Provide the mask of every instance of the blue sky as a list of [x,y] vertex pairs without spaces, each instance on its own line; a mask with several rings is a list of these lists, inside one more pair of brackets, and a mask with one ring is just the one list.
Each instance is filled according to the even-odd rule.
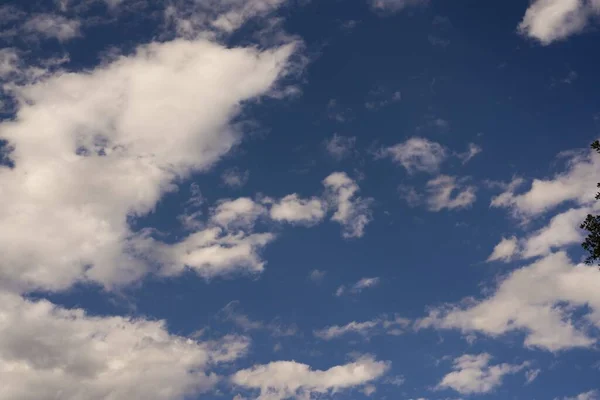
[[596,0],[545,0],[501,2],[414,0],[42,0],[5,2],[0,8],[0,135],[2,155],[0,183],[0,400],[51,399],[231,399],[235,400],[332,399],[477,399],[592,400],[600,398],[600,269],[584,265],[579,226],[587,214],[600,211],[594,197],[600,174],[600,159],[588,147],[599,136],[600,116],[596,60],[600,3]]

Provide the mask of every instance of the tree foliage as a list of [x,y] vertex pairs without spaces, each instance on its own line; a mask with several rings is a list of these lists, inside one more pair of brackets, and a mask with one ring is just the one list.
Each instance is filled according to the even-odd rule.
[[[588,232],[588,234],[585,240],[582,244],[583,247],[589,254],[586,260],[586,264],[591,264],[600,263],[600,215],[596,215],[588,214],[586,218],[580,227]],[[596,140],[591,144],[591,148],[600,154],[600,141]],[[596,200],[600,200],[600,191],[595,196]],[[600,183],[598,183],[596,187],[600,188]]]

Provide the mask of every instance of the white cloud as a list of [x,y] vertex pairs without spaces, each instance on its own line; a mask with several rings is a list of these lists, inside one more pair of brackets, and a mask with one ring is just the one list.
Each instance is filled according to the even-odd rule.
[[[380,278],[374,277],[369,278],[365,277],[366,278],[362,278],[354,284],[349,288],[349,292],[355,294],[359,293],[368,288],[372,288],[376,286],[380,283]],[[337,297],[341,296],[347,292],[347,289],[345,285],[342,285],[337,288],[335,294]]]
[[526,35],[537,40],[545,46],[555,41],[565,39],[574,34],[581,33],[592,18],[600,13],[600,2],[596,0],[535,0],[528,8],[523,19],[518,26],[518,30],[521,34]]
[[521,258],[528,258],[545,255],[549,254],[553,249],[559,249],[575,243],[580,244],[585,239],[582,231],[579,227],[587,214],[592,211],[590,208],[574,208],[553,217],[548,225],[533,233],[523,240]]
[[[179,40],[142,46],[131,56],[123,57],[85,73],[58,73],[30,85],[14,86],[12,92],[20,103],[15,119],[0,124],[0,136],[16,149],[10,154],[17,167],[0,169],[0,194],[4,204],[0,211],[0,278],[4,284],[22,290],[35,289],[62,290],[80,281],[92,281],[108,287],[135,281],[148,272],[158,248],[173,272],[183,270],[183,266],[173,267],[176,262],[189,262],[191,267],[208,277],[233,270],[236,259],[256,272],[263,267],[252,252],[272,239],[270,235],[231,234],[215,228],[193,234],[180,244],[164,249],[147,234],[131,232],[127,220],[150,212],[164,193],[175,189],[174,182],[194,171],[206,170],[240,141],[240,133],[228,122],[239,113],[241,102],[268,93],[286,68],[288,59],[294,50],[293,44],[262,51],[250,48],[229,48],[201,39],[191,41]],[[164,141],[164,132],[169,132],[169,141]]]
[[492,199],[491,206],[509,208],[515,216],[525,219],[542,214],[566,202],[570,202],[581,205],[591,204],[595,199],[597,179],[600,174],[600,158],[592,150],[573,154],[567,162],[567,171],[557,174],[551,179],[534,179],[529,189],[525,193],[515,194],[516,189],[524,183],[523,179],[517,178],[507,185],[505,191]]
[[314,335],[319,338],[325,340],[329,340],[343,336],[349,333],[356,333],[368,338],[376,334],[381,333],[392,335],[400,335],[412,322],[404,317],[396,316],[393,318],[382,317],[368,321],[360,322],[353,321],[345,325],[333,325],[314,331]]
[[[597,390],[592,390],[587,392],[581,393],[573,397],[563,397],[562,400],[596,400],[600,399],[600,392]],[[555,398],[554,400],[559,400],[559,398]]]
[[8,78],[18,72],[19,65],[19,58],[18,54],[16,50],[11,48],[0,49],[0,80]]
[[253,226],[257,219],[266,214],[267,210],[261,205],[246,197],[242,197],[234,200],[221,200],[212,212],[211,221],[216,225],[228,228],[248,228]]
[[353,285],[352,290],[355,292],[360,292],[365,289],[367,288],[371,288],[377,286],[380,282],[380,278],[378,277],[372,277],[368,278],[363,278],[358,281]]
[[528,364],[515,365],[507,364],[489,365],[491,358],[490,354],[485,353],[475,355],[466,354],[455,359],[453,367],[454,371],[447,374],[437,386],[438,389],[450,388],[462,394],[487,393],[492,391],[496,388],[501,385],[504,376],[508,374],[513,374],[522,370]]
[[538,377],[541,372],[541,369],[530,369],[532,370],[527,370],[525,373],[526,380],[526,384],[530,384]]
[[326,275],[326,271],[318,270],[319,269],[315,269],[310,272],[309,277],[313,282],[318,283],[322,282]]
[[467,151],[466,152],[457,154],[458,158],[461,159],[463,164],[467,163],[474,157],[478,154],[482,152],[482,148],[479,146],[473,143],[469,143],[469,147]]
[[345,238],[363,237],[365,227],[372,219],[370,207],[372,200],[368,198],[364,199],[360,197],[355,196],[359,189],[358,185],[346,174],[342,172],[335,172],[328,176],[323,182],[326,189],[326,196],[336,209],[331,219],[332,220],[341,224],[343,229],[342,234]]
[[355,151],[354,149],[356,142],[356,137],[342,136],[343,135],[334,134],[333,137],[325,142],[326,150],[333,158],[337,160],[341,160],[350,156]]
[[347,324],[342,326],[338,325],[334,325],[318,330],[314,331],[314,335],[319,338],[326,340],[330,340],[344,335],[351,332],[361,334],[359,335],[367,336],[371,333],[373,329],[377,327],[381,324],[381,320],[373,320],[371,321],[359,322],[353,321]]
[[431,211],[439,211],[443,209],[456,209],[467,208],[475,202],[476,198],[476,187],[471,185],[464,185],[464,180],[460,180],[453,176],[441,175],[427,182],[427,189],[428,195],[427,202],[428,206]]
[[188,37],[195,37],[200,33],[207,36],[209,29],[218,33],[231,34],[251,19],[268,17],[281,6],[286,3],[286,0],[209,0],[200,2],[192,0],[175,0],[166,7],[165,14],[166,20],[172,24],[180,35]]
[[0,293],[0,374],[2,378],[1,399],[24,400],[59,398],[67,400],[85,399],[120,399],[169,400],[180,399],[203,392],[212,388],[219,378],[209,370],[218,364],[235,360],[247,352],[249,341],[245,337],[228,336],[216,341],[200,343],[193,340],[169,334],[163,321],[152,321],[119,317],[93,317],[78,309],[70,310],[58,307],[46,301],[31,301],[12,294]]
[[381,149],[376,156],[380,158],[390,158],[395,162],[403,166],[409,173],[413,173],[417,171],[422,172],[434,173],[438,171],[440,165],[447,157],[447,152],[445,148],[438,143],[430,141],[424,138],[415,137],[409,139],[405,142]]
[[491,255],[487,259],[488,262],[495,261],[508,261],[512,260],[515,255],[519,252],[519,247],[517,238],[513,236],[509,238],[503,238],[494,248]]
[[154,256],[154,261],[162,261],[163,267],[161,272],[166,275],[178,274],[188,268],[194,271],[200,276],[207,279],[223,275],[227,275],[238,272],[253,273],[260,273],[264,270],[265,262],[261,259],[259,252],[276,237],[270,233],[248,233],[241,231],[230,233],[219,227],[210,227],[204,230],[194,233],[178,244],[171,246],[160,246],[155,242],[152,249],[148,249],[147,253]]
[[30,33],[35,33],[40,34],[48,38],[54,38],[62,42],[70,40],[81,35],[80,28],[81,24],[80,21],[68,19],[63,16],[54,14],[40,14],[34,16],[27,20],[23,26],[24,31]]
[[292,361],[278,361],[263,365],[257,365],[251,368],[236,372],[230,380],[235,384],[249,389],[260,390],[257,400],[308,399],[315,395],[329,393],[364,385],[381,377],[389,368],[389,362],[378,361],[369,356],[364,356],[348,364],[335,366],[325,370],[312,370],[308,365]]
[[297,194],[290,194],[273,203],[270,210],[270,216],[273,220],[282,222],[299,223],[311,225],[320,222],[325,216],[327,209],[327,205],[321,199],[314,197],[307,199],[299,198]]
[[519,239],[515,237],[507,238],[503,238],[494,249],[487,261],[503,261],[507,262],[516,259],[526,259],[546,255],[550,253],[554,250],[561,249],[574,244],[580,244],[584,239],[583,231],[580,229],[580,225],[587,214],[596,210],[596,208],[572,208],[553,217],[547,225],[529,234],[523,238]]
[[398,187],[398,193],[399,191],[400,198],[407,202],[410,207],[415,207],[420,204],[422,200],[422,197],[413,186],[401,185]]
[[241,170],[233,168],[234,169],[229,169],[223,173],[221,177],[224,184],[231,188],[240,188],[244,186],[248,181],[250,174],[248,170],[241,171]]
[[429,0],[368,0],[372,8],[376,10],[380,10],[384,11],[395,12],[403,10],[410,7],[425,6],[429,4]]
[[432,310],[428,316],[417,323],[417,327],[435,327],[441,329],[458,329],[465,333],[478,332],[495,337],[513,331],[525,332],[525,346],[541,348],[552,351],[576,347],[589,347],[598,341],[587,334],[591,326],[600,327],[600,293],[597,289],[600,284],[600,269],[582,264],[573,265],[565,253],[559,252],[545,257],[527,266],[511,272],[498,286],[490,296],[482,300],[466,299],[462,304],[445,306]]
[[235,301],[232,301],[223,308],[222,313],[225,320],[230,321],[245,332],[261,330],[268,331],[273,337],[294,336],[297,332],[297,327],[293,325],[286,326],[276,320],[269,322],[264,322],[251,319],[246,315],[237,310],[239,302]]

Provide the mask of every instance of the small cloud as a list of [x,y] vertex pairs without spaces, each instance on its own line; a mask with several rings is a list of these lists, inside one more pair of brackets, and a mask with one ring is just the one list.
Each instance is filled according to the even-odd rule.
[[519,251],[519,247],[517,237],[513,236],[509,238],[503,238],[494,248],[487,260],[488,262],[497,261],[503,261],[507,262],[511,260]]
[[47,38],[54,38],[61,42],[65,42],[81,35],[80,28],[81,23],[79,21],[68,19],[63,16],[54,14],[40,14],[32,17],[24,24],[23,28],[25,32],[39,34]]
[[352,290],[353,292],[358,293],[367,288],[371,288],[379,285],[380,281],[380,278],[376,277],[371,277],[373,278],[363,278],[361,279],[353,285]]
[[571,69],[568,74],[562,81],[563,83],[570,84],[574,82],[578,77],[578,73],[572,70]]
[[526,382],[526,384],[530,384],[538,377],[541,372],[541,369],[532,369],[525,372]]
[[376,387],[373,385],[367,385],[363,388],[362,392],[367,396],[370,396],[376,392]]
[[468,163],[470,160],[478,154],[482,152],[482,148],[479,146],[473,143],[469,143],[469,147],[467,151],[463,153],[458,153],[457,156],[462,162],[464,164]]
[[328,153],[335,159],[339,161],[352,155],[355,151],[356,137],[342,136],[343,135],[334,134],[333,137],[325,141],[325,146]]
[[342,30],[347,31],[353,30],[360,22],[361,21],[353,20],[346,20],[341,23],[340,26]]
[[504,376],[508,374],[514,374],[520,371],[527,366],[527,363],[516,365],[506,364],[490,365],[491,356],[486,353],[476,355],[466,354],[455,359],[453,365],[453,371],[446,375],[438,385],[436,389],[452,389],[462,394],[476,394],[489,393],[501,385]]
[[351,117],[351,109],[341,106],[336,99],[330,99],[327,105],[327,114],[328,118],[338,122],[347,122]]
[[402,100],[402,95],[400,91],[391,92],[381,87],[377,87],[369,92],[367,96],[367,100],[365,104],[365,107],[370,110],[375,110],[384,107],[393,103],[398,102]]
[[371,7],[374,11],[386,12],[391,13],[399,12],[408,8],[417,7],[424,7],[429,5],[429,0],[369,0]]
[[476,186],[464,185],[465,179],[458,179],[455,177],[445,175],[441,175],[427,182],[427,202],[429,210],[434,211],[440,211],[443,209],[449,209],[449,210],[466,208],[472,205],[476,199]]
[[386,378],[383,382],[385,384],[387,384],[395,386],[401,386],[405,383],[406,379],[401,375],[396,375],[398,376],[394,376]]
[[434,173],[438,171],[440,165],[447,157],[447,150],[440,144],[421,137],[413,137],[402,143],[383,148],[376,153],[376,158],[390,158],[396,163],[404,167],[408,173],[423,172]]
[[398,187],[398,191],[400,198],[407,202],[410,207],[415,207],[420,204],[422,200],[422,196],[418,193],[416,189],[411,186],[401,185]]
[[310,280],[316,283],[320,283],[324,280],[326,273],[326,271],[318,270],[319,269],[315,269],[310,272],[309,277]]
[[232,188],[240,188],[246,185],[248,181],[250,173],[247,169],[243,171],[236,168],[232,168],[225,171],[221,176],[222,181],[225,186]]

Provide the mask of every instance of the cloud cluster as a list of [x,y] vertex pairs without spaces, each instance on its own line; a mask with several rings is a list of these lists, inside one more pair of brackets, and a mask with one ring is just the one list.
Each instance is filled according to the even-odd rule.
[[247,352],[249,341],[246,337],[227,336],[219,340],[201,343],[169,334],[163,321],[139,320],[121,317],[93,317],[78,309],[69,310],[55,306],[46,301],[31,301],[12,294],[0,293],[0,374],[2,378],[1,399],[26,400],[58,397],[62,399],[131,399],[172,400],[200,393],[212,388],[220,378],[209,370],[220,364],[236,360]]
[[354,361],[347,364],[335,366],[325,370],[312,370],[308,365],[292,361],[282,361],[274,362],[264,365],[257,365],[251,368],[238,371],[232,376],[231,381],[237,386],[260,391],[257,400],[281,400],[290,398],[309,399],[316,395],[339,391],[363,385],[379,378],[389,370],[389,363],[375,360],[372,356],[363,356]]
[[487,393],[492,391],[501,384],[505,375],[517,373],[527,366],[527,362],[519,365],[506,364],[490,365],[491,357],[488,353],[476,354],[478,355],[465,354],[455,359],[453,363],[453,371],[446,375],[437,386],[438,389],[450,388],[462,394],[470,394]]
[[326,196],[330,204],[335,208],[335,212],[330,219],[340,224],[343,230],[342,233],[344,237],[351,238],[362,237],[366,226],[372,219],[372,214],[370,210],[372,199],[358,197],[359,186],[345,173],[336,172],[328,176],[323,182],[326,189]]
[[555,41],[565,39],[570,36],[581,32],[585,29],[589,22],[600,15],[600,1],[596,0],[535,0],[529,7],[518,27],[519,33],[528,36],[537,40],[543,45],[547,45]]
[[325,141],[325,146],[328,153],[335,159],[339,161],[352,155],[355,150],[356,137],[337,135],[339,134],[334,134],[329,140]]
[[416,137],[409,139],[402,143],[383,148],[377,153],[377,157],[382,158],[389,158],[396,163],[404,167],[408,173],[423,172],[434,173],[438,171],[441,164],[448,156],[447,150],[440,144],[424,138]]
[[517,217],[523,219],[533,218],[551,210],[560,205],[568,202],[579,205],[591,205],[595,199],[597,178],[600,174],[600,157],[591,150],[573,153],[567,160],[566,171],[558,173],[550,179],[534,179],[528,190],[522,193],[515,193],[525,182],[524,178],[516,178],[505,187],[505,191],[491,200],[491,207],[507,208]]
[[600,283],[600,269],[582,264],[574,265],[563,251],[549,255],[527,266],[514,270],[502,281],[489,297],[479,300],[467,299],[461,304],[448,305],[432,309],[428,316],[417,323],[418,327],[434,327],[440,329],[457,329],[465,333],[477,332],[495,337],[514,331],[519,331],[525,334],[524,345],[554,351],[576,347],[591,347],[598,341],[590,334],[589,330],[600,328],[600,295],[597,288]]

